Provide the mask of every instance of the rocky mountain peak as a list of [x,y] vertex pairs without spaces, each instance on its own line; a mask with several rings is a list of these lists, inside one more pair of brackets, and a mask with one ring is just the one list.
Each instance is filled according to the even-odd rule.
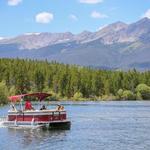
[[[149,69],[150,59],[150,19],[144,18],[132,24],[126,24],[122,22],[116,22],[112,24],[108,25],[102,29],[96,32],[83,31],[79,34],[75,35],[69,32],[61,33],[51,33],[47,32],[41,33],[29,33],[18,36],[17,37],[0,40],[0,57],[4,57],[9,58],[7,57],[16,58],[16,57],[23,58],[27,58],[42,59],[55,60],[59,62],[89,66],[104,66],[110,68],[123,68],[137,67],[136,63],[140,69]],[[144,64],[144,67],[140,67],[142,65]]]
[[75,35],[70,32],[58,33],[51,33],[47,32],[41,33],[26,33],[22,35],[4,41],[0,39],[0,43],[4,42],[5,43],[15,43],[19,44],[21,49],[36,49],[60,43],[75,41],[78,43],[84,43],[92,41],[97,40],[102,43],[106,44],[121,43],[133,42],[136,41],[142,37],[142,39],[147,39],[145,41],[149,41],[147,37],[145,38],[145,34],[150,33],[150,19],[146,18],[142,18],[142,19],[136,22],[131,24],[127,24],[123,22],[119,21],[118,21],[107,26],[96,32],[91,32],[86,30],[80,33]]

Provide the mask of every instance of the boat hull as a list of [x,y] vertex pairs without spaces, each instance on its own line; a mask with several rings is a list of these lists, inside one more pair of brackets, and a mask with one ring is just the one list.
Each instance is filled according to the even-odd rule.
[[55,122],[49,123],[48,129],[53,130],[57,130],[55,129],[59,130],[57,129],[64,130],[70,130],[71,126],[71,122],[70,121],[67,121],[63,122]]
[[51,110],[39,110],[37,111],[9,111],[8,114],[8,118],[7,116],[5,120],[3,120],[3,125],[8,127],[11,128],[37,128],[50,129],[48,130],[55,129],[66,129],[66,130],[70,129],[71,125],[71,123],[70,121],[66,119],[66,112],[65,110],[61,111]]
[[46,121],[57,121],[66,120],[66,111],[47,111],[49,110],[43,111],[44,110],[40,111],[20,111],[14,112],[16,111],[10,111],[8,114],[8,121],[30,121],[30,122],[34,120],[35,122]]

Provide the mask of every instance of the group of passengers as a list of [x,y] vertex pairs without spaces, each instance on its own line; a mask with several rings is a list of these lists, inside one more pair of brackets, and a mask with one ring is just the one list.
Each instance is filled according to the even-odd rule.
[[[34,108],[29,100],[28,99],[25,103],[25,110],[34,110]],[[45,105],[41,105],[43,106],[39,109],[42,110],[46,110],[46,106]]]
[[[24,111],[25,110],[35,110],[30,101],[28,100],[26,100],[25,105]],[[60,111],[63,110],[64,110],[64,106],[60,105],[57,105],[56,110]],[[42,110],[46,110],[47,109],[45,105],[43,104],[41,108],[39,109]],[[12,109],[16,111],[16,109],[14,105],[12,105]]]

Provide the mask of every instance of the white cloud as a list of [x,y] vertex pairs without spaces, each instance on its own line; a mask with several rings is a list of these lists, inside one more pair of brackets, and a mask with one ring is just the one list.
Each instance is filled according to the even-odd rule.
[[109,17],[105,14],[99,13],[101,12],[93,11],[91,14],[92,19],[93,18],[97,18],[95,19],[99,18],[97,19],[102,18],[107,18]]
[[8,0],[8,5],[13,6],[15,6],[22,2],[22,0]]
[[72,14],[71,15],[70,13],[69,18],[74,21],[78,21],[78,17],[76,15]]
[[81,3],[94,4],[100,3],[104,1],[102,0],[79,0],[80,4]]
[[148,9],[142,17],[144,18],[145,17],[150,18],[150,9]]
[[52,13],[46,12],[42,12],[38,14],[37,14],[35,18],[37,23],[41,23],[45,24],[50,23],[53,19],[54,17]]

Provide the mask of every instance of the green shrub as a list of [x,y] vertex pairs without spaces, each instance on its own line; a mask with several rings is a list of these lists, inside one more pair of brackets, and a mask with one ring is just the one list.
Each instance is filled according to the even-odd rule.
[[128,90],[124,90],[122,96],[123,99],[126,100],[134,100],[135,98],[135,97],[132,91]]
[[80,92],[76,92],[73,97],[74,100],[79,100],[83,98],[83,94]]
[[136,99],[138,100],[142,100],[143,99],[141,94],[142,93],[138,92],[136,94]]
[[142,99],[148,100],[149,98],[150,100],[150,87],[148,85],[144,84],[139,84],[136,88],[136,92],[141,94]]
[[119,89],[117,92],[117,95],[119,99],[121,99],[123,94],[123,89]]

